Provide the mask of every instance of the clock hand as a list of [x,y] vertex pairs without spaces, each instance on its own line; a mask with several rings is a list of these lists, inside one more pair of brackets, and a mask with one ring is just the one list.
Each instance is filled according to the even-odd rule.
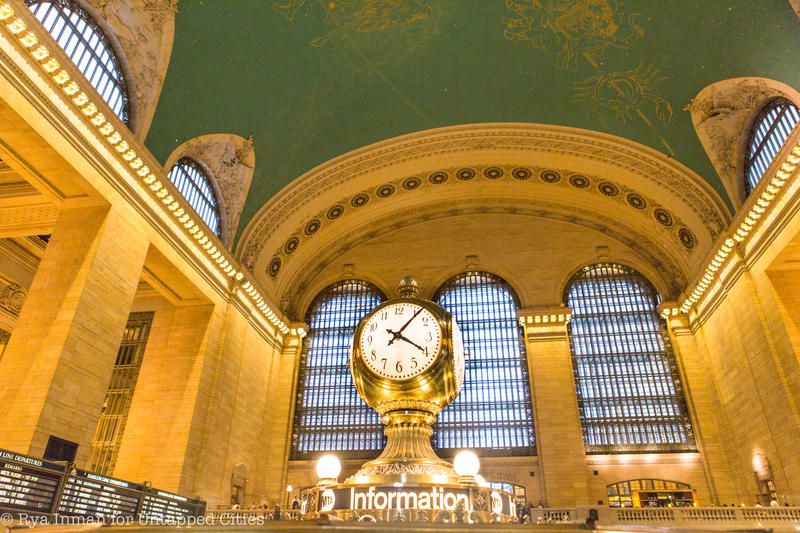
[[421,351],[424,352],[424,348],[423,348],[414,342],[405,337],[401,335],[398,335],[399,339],[404,341],[416,347]]
[[[421,312],[424,308],[419,308],[407,322],[396,332],[390,329],[386,329],[387,333],[393,334],[393,338],[388,342],[387,346],[391,345],[396,340],[399,338],[403,338],[402,333],[406,328]],[[422,350],[422,348],[419,349]]]
[[398,334],[402,333],[411,322],[420,314],[423,309],[421,306],[413,315],[397,332],[397,334]]

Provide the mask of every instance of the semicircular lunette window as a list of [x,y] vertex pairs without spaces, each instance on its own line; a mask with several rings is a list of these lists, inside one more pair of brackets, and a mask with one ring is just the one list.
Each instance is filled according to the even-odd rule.
[[462,332],[464,342],[470,353],[465,363],[464,385],[459,395],[439,416],[435,427],[434,446],[441,455],[449,456],[464,448],[480,449],[481,456],[529,456],[535,454],[533,416],[526,354],[517,318],[519,299],[507,282],[492,273],[471,271],[463,273],[449,280],[438,291],[436,301],[454,317]]
[[90,15],[75,0],[27,0],[27,4],[32,12],[116,115],[125,123],[129,125],[129,98],[125,80],[119,61],[108,38]]
[[638,272],[624,265],[613,263],[598,263],[579,270],[568,284],[565,293],[565,301],[572,310],[572,318],[569,324],[569,338],[579,410],[586,453],[591,454],[657,452],[687,452],[696,450],[693,432],[674,354],[657,311],[658,295],[651,283]]
[[379,415],[369,407],[357,393],[349,367],[349,348],[357,325],[372,309],[387,299],[379,289],[366,281],[351,279],[332,284],[319,293],[310,306],[306,316],[309,331],[304,341],[298,377],[291,451],[291,460],[311,459],[321,452],[336,452],[340,457],[359,458],[376,457],[386,444]]
[[210,179],[199,163],[189,157],[182,157],[174,164],[168,175],[170,180],[215,235],[221,236],[221,227],[218,203]]
[[745,188],[747,195],[754,189],[764,175],[771,164],[800,120],[800,112],[797,106],[785,98],[776,98],[769,101],[759,114],[755,121],[749,137],[745,158]]

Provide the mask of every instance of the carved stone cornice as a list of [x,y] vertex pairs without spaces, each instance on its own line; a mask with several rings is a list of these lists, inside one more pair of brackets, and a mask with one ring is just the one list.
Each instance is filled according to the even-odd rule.
[[544,307],[540,307],[521,309],[517,311],[517,315],[519,323],[525,330],[525,337],[528,342],[539,342],[557,340],[566,340],[567,332],[567,328],[572,316],[572,309],[568,307],[558,306],[548,306]]
[[341,255],[359,245],[379,236],[413,224],[449,217],[471,214],[495,213],[550,218],[580,225],[603,233],[626,245],[640,255],[662,278],[668,297],[676,297],[685,285],[687,274],[670,250],[615,218],[594,211],[556,203],[532,200],[522,206],[518,199],[479,198],[455,203],[446,199],[431,204],[389,213],[370,222],[369,228],[358,227],[325,243],[323,248],[315,248],[293,264],[286,277],[287,282],[281,296],[282,309],[287,316],[299,316],[300,307],[307,298],[307,292],[315,278],[319,274]]
[[8,313],[14,317],[18,317],[27,295],[27,290],[22,286],[16,283],[11,283],[0,288],[0,311]]
[[712,241],[728,223],[729,215],[723,202],[703,179],[673,160],[633,142],[604,134],[571,128],[530,124],[481,124],[435,129],[384,141],[339,157],[312,170],[297,179],[266,203],[249,224],[238,247],[238,253],[246,266],[252,267],[260,256],[264,245],[276,232],[290,234],[283,225],[291,215],[305,208],[307,204],[357,178],[376,173],[411,162],[438,158],[451,158],[455,155],[477,160],[480,154],[503,152],[564,156],[615,167],[654,185],[667,197],[688,207],[701,223],[707,235]]

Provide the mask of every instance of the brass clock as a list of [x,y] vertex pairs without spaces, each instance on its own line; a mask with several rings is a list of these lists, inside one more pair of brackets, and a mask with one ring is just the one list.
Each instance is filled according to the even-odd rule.
[[393,406],[400,407],[404,400],[431,403],[431,410],[436,414],[454,399],[463,384],[464,352],[460,330],[452,316],[436,303],[416,297],[418,290],[413,280],[405,280],[400,289],[401,296],[379,305],[362,320],[355,331],[350,362],[352,374],[358,391],[368,404],[383,415],[392,407],[387,405],[391,401]]

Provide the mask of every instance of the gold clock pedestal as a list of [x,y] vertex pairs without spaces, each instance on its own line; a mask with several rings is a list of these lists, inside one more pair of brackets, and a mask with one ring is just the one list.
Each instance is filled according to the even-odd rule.
[[436,403],[414,400],[397,400],[384,403],[377,408],[386,427],[384,431],[388,443],[379,457],[364,464],[358,472],[346,480],[346,483],[362,484],[367,483],[458,483],[458,477],[450,463],[438,457],[431,446],[432,427],[441,409]]
[[400,282],[399,297],[378,305],[356,327],[350,359],[351,371],[356,389],[361,398],[381,416],[388,442],[380,456],[364,464],[360,470],[340,484],[329,484],[327,480],[301,493],[301,508],[306,516],[313,518],[325,513],[334,513],[345,520],[394,521],[436,521],[469,523],[513,520],[515,516],[513,494],[475,485],[474,480],[459,479],[451,464],[437,456],[432,446],[433,425],[441,411],[455,399],[462,387],[464,375],[464,356],[463,341],[457,323],[449,313],[436,303],[418,298],[419,289],[413,279],[406,277]]

